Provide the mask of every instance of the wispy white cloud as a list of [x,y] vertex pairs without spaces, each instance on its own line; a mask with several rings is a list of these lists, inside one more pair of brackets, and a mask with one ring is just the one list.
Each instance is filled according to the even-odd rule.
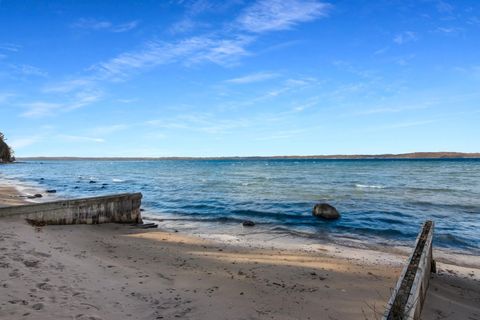
[[289,29],[302,22],[306,22],[314,20],[318,18],[327,16],[333,5],[313,0],[292,0],[288,1],[278,0],[261,0],[248,7],[238,19],[239,27],[244,30],[255,33],[260,33],[264,32]]
[[127,104],[128,104],[138,101],[138,99],[133,98],[131,99],[122,98],[115,100],[120,103]]
[[70,101],[65,103],[61,103],[45,101],[37,101],[26,103],[21,104],[21,107],[27,109],[20,115],[24,117],[37,118],[54,115],[59,112],[64,112],[74,110],[91,104],[99,100],[102,95],[101,91],[79,91],[69,97]]
[[302,112],[315,106],[317,106],[319,101],[318,97],[314,97],[314,98],[309,99],[309,101],[304,103],[296,104],[292,110],[292,112]]
[[287,140],[296,137],[300,136],[301,134],[306,132],[310,130],[312,128],[304,128],[300,129],[282,130],[271,133],[266,133],[268,134],[262,133],[258,134],[259,136],[254,140],[260,141],[281,140]]
[[204,0],[185,0],[179,2],[183,5],[184,5],[188,15],[193,16],[203,13],[212,9],[217,5],[219,4],[214,1]]
[[435,30],[438,32],[448,35],[453,35],[461,33],[463,31],[465,31],[461,28],[457,27],[439,27]]
[[13,139],[9,142],[13,149],[16,150],[24,148],[34,144],[38,142],[42,139],[42,136],[28,136],[30,137],[25,137],[15,138]]
[[22,106],[26,108],[27,110],[21,114],[24,117],[42,117],[44,116],[53,114],[54,111],[62,108],[62,104],[43,101],[35,101],[37,102],[32,102],[23,104]]
[[184,1],[176,1],[184,8],[184,13],[181,19],[174,23],[169,29],[169,33],[176,34],[185,33],[191,31],[197,32],[201,29],[212,27],[211,20],[202,21],[201,16],[207,14],[224,14],[226,10],[234,6],[242,3],[242,0],[238,1],[223,1],[201,0],[188,0]]
[[73,142],[87,142],[104,143],[105,141],[105,139],[99,138],[82,136],[70,135],[59,135],[58,138],[68,141]]
[[275,85],[252,97],[247,99],[237,100],[230,98],[222,103],[222,109],[226,108],[231,110],[236,109],[242,107],[254,105],[270,100],[275,99],[281,96],[293,95],[301,91],[318,86],[321,82],[317,78],[311,77],[301,77],[297,78],[288,78],[277,81]]
[[426,120],[420,120],[408,121],[392,123],[383,125],[370,127],[365,129],[364,131],[367,132],[372,132],[390,130],[407,128],[412,127],[425,126],[436,122],[439,120],[433,119],[428,119]]
[[266,98],[271,97],[276,97],[282,94],[296,92],[303,89],[314,86],[318,84],[318,79],[311,77],[306,77],[304,78],[292,78],[284,80],[282,86],[276,89],[270,90],[262,97]]
[[384,106],[371,108],[353,112],[350,114],[354,116],[365,115],[385,114],[390,113],[399,113],[407,111],[413,111],[417,110],[426,109],[432,107],[436,103],[433,101],[428,101],[423,103],[417,104],[408,104],[401,106]]
[[87,90],[83,91],[80,91],[75,93],[72,97],[72,101],[68,104],[65,105],[64,110],[67,111],[78,109],[91,104],[98,101],[102,97],[103,93],[102,91],[98,90]]
[[198,23],[193,20],[193,19],[189,17],[185,17],[178,21],[173,24],[169,29],[170,33],[175,34],[184,33],[194,29],[198,24]]
[[[66,110],[72,110],[98,101],[101,95],[97,93],[103,82],[117,82],[124,81],[138,73],[144,72],[159,66],[174,63],[182,64],[186,67],[202,63],[212,63],[227,67],[238,64],[241,58],[252,54],[249,50],[251,44],[258,40],[260,35],[244,31],[261,32],[288,29],[302,22],[310,21],[326,15],[332,5],[314,0],[296,0],[285,2],[277,0],[270,2],[261,0],[249,6],[241,13],[241,17],[217,31],[169,42],[154,40],[145,43],[137,49],[123,52],[111,58],[92,65],[83,75],[58,83],[51,83],[43,88],[43,94],[57,95],[54,102],[48,98],[28,104],[23,116],[32,117],[46,115]],[[80,19],[71,27],[94,30],[105,30],[113,32],[120,32],[129,30],[137,26],[138,22],[134,21],[116,25],[109,21],[90,19]],[[226,82],[241,84],[261,81],[274,78],[275,74],[261,73],[232,79]],[[211,7],[214,2],[204,1],[184,1],[193,7],[190,16],[194,16],[200,12],[214,8],[220,10],[217,5]],[[72,102],[58,104],[59,98],[66,98]],[[295,84],[286,84],[284,90],[290,90]],[[272,92],[271,95],[277,95],[281,92]]]
[[246,84],[263,81],[275,78],[279,76],[278,74],[269,72],[259,72],[251,74],[240,77],[229,79],[224,82],[230,83],[237,84]]
[[184,7],[185,11],[185,15],[192,17],[201,15],[207,13],[223,13],[232,7],[243,3],[243,0],[215,1],[217,0],[183,0],[177,2]]
[[104,29],[108,29],[112,27],[112,23],[109,21],[99,20],[88,18],[81,18],[72,24],[71,26],[75,28],[87,29],[98,30]]
[[52,116],[60,113],[72,111],[81,108],[85,107],[101,100],[103,96],[103,91],[94,80],[93,78],[83,77],[84,78],[72,79],[57,83],[50,83],[41,88],[42,98],[38,100],[21,104],[20,106],[26,109],[20,116],[24,117],[38,118],[48,116]]
[[404,122],[396,123],[389,125],[388,125],[383,129],[389,129],[406,128],[410,127],[421,126],[429,124],[436,122],[436,120],[419,120],[421,121],[416,121]]
[[160,132],[150,132],[145,135],[145,138],[153,140],[162,140],[166,138],[168,136],[164,133]]
[[81,18],[71,25],[71,27],[80,29],[95,30],[103,30],[113,32],[125,32],[134,29],[140,23],[137,21],[130,21],[125,23],[119,24],[113,24],[112,22],[105,20],[100,20],[89,18]]
[[108,125],[96,127],[89,130],[89,131],[92,135],[99,136],[106,135],[121,131],[128,129],[132,125],[120,124],[115,124],[111,125]]
[[406,31],[396,35],[393,40],[396,44],[401,45],[410,42],[417,41],[418,39],[418,37],[416,33],[411,31]]
[[94,83],[93,79],[85,78],[80,78],[68,80],[62,82],[51,84],[45,86],[42,91],[45,93],[66,93],[74,91],[88,87],[93,87]]
[[11,98],[15,96],[15,94],[8,92],[0,92],[0,104],[2,104],[8,102]]
[[446,13],[450,14],[453,13],[454,9],[455,9],[454,6],[449,3],[445,1],[438,1],[436,6],[437,10],[441,13]]
[[381,55],[385,53],[389,50],[389,47],[387,46],[382,48],[381,48],[375,51],[374,54],[375,55]]
[[137,27],[139,23],[139,21],[131,21],[129,22],[117,25],[112,26],[111,31],[114,32],[119,33],[129,31]]
[[95,65],[90,69],[95,72],[93,78],[99,80],[105,80],[118,81],[124,79],[132,73],[162,65],[175,62],[180,62],[186,65],[198,63],[207,61],[222,65],[228,65],[234,63],[239,57],[247,55],[246,45],[249,44],[252,39],[248,37],[239,36],[225,39],[205,36],[198,36],[185,39],[175,43],[171,43],[152,41],[148,43],[140,50],[123,53],[107,61]]
[[29,76],[34,76],[45,77],[49,74],[47,72],[37,67],[31,65],[25,64],[22,64],[18,65],[12,65],[10,66],[13,71],[13,72],[24,75]]
[[18,52],[21,48],[21,46],[16,44],[10,43],[0,43],[0,50],[2,50],[12,52]]
[[392,57],[391,60],[395,63],[401,66],[405,66],[409,64],[411,60],[412,60],[417,56],[414,54],[407,54],[409,55],[405,55],[394,57]]
[[158,128],[174,130],[187,130],[211,134],[226,134],[230,132],[234,129],[250,127],[252,123],[251,120],[245,118],[227,119],[221,119],[209,113],[192,113],[194,114],[182,115],[171,118],[149,120],[144,123],[147,125]]
[[358,67],[359,66],[348,61],[342,60],[336,60],[332,62],[333,65],[341,70],[348,72],[357,76],[364,79],[374,79],[378,78],[378,76],[374,70]]
[[458,66],[453,68],[453,70],[457,73],[458,73],[467,78],[471,78],[477,81],[480,80],[480,65],[468,65],[466,66]]

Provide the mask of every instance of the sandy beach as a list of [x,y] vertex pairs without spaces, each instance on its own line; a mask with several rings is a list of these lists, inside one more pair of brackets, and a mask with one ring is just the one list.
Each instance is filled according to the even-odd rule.
[[[117,224],[31,227],[22,218],[2,218],[0,228],[0,319],[281,319],[380,319],[406,255],[360,249],[344,248],[331,244],[320,245],[306,249],[274,249],[240,246],[218,241],[211,241],[183,234],[156,229],[147,231]],[[456,265],[446,258],[438,262],[438,273],[433,275],[422,319],[480,319],[480,260]],[[18,205],[25,201],[14,187],[0,187],[0,205]]]

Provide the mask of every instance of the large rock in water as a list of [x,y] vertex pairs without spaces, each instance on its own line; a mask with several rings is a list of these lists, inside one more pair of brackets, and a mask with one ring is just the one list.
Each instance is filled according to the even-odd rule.
[[340,218],[340,214],[335,207],[332,206],[326,203],[319,203],[314,206],[314,207],[312,211],[313,216],[320,218],[331,220]]

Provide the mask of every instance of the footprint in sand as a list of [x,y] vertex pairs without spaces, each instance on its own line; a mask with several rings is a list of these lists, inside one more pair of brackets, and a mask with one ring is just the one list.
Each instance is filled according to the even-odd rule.
[[75,319],[78,320],[101,320],[103,319],[95,315],[87,315],[83,314],[79,314],[75,316]]
[[51,255],[47,253],[37,251],[33,250],[28,251],[27,253],[36,257],[42,257],[46,258],[51,257]]
[[43,290],[48,291],[52,290],[52,286],[45,282],[41,282],[43,283],[39,283],[35,286],[39,289]]
[[44,309],[44,304],[42,303],[37,303],[33,305],[32,304],[32,309],[38,311]]
[[37,268],[39,263],[41,262],[37,260],[24,260],[23,262],[25,266],[29,267],[30,268]]

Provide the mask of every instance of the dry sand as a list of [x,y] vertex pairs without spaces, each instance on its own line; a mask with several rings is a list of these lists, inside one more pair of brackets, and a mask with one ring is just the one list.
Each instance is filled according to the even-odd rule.
[[[32,227],[19,218],[2,218],[0,224],[0,319],[251,319],[380,319],[386,302],[399,274],[404,256],[368,250],[344,249],[333,245],[317,246],[309,250],[259,249],[236,246],[222,242],[210,241],[178,233],[153,230],[145,231],[118,224]],[[439,274],[433,276],[423,315],[423,319],[480,319],[480,265],[470,263],[462,267],[438,262]],[[18,204],[24,201],[17,197],[15,189],[0,187],[0,204]]]

